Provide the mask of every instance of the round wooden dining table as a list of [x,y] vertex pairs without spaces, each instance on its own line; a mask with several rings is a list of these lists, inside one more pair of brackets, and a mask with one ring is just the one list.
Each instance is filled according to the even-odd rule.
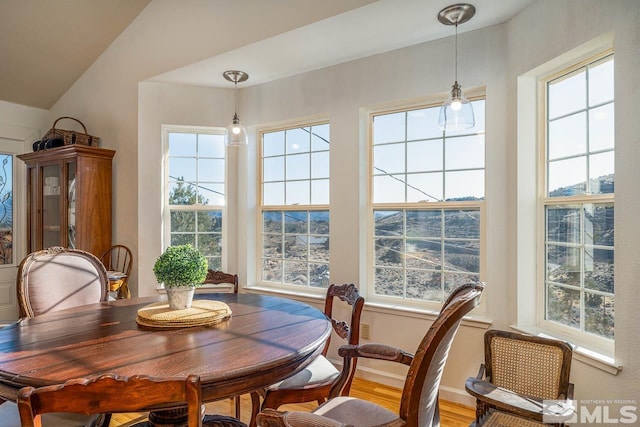
[[314,356],[320,353],[331,332],[331,324],[321,311],[304,303],[273,296],[228,293],[224,294],[198,294],[196,299],[212,299],[225,302],[233,312],[230,318],[214,325],[165,330],[141,327],[136,322],[137,310],[149,304],[161,300],[160,296],[103,302],[45,314],[0,329],[0,398],[15,401],[19,389],[25,386],[39,386],[62,383],[70,379],[113,373],[124,376],[145,375],[156,377],[185,377],[191,374],[201,375],[203,402],[223,399],[263,388],[289,376],[310,363]]

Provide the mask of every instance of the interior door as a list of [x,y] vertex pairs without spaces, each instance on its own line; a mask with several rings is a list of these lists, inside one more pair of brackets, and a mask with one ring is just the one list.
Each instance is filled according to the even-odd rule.
[[23,212],[23,209],[16,209],[15,203],[21,204],[21,194],[24,187],[21,183],[22,179],[17,170],[22,170],[21,161],[15,156],[23,151],[24,141],[11,140],[0,137],[0,322],[4,323],[16,320],[18,315],[16,292],[16,280],[17,268],[23,256],[19,251],[22,246],[19,242],[24,241],[24,227],[18,212]]

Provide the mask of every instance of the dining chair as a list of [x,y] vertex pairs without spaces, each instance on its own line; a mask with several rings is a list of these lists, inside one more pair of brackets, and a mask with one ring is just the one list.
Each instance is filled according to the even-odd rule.
[[[574,410],[572,403],[574,385],[569,381],[572,357],[572,346],[566,342],[550,338],[539,337],[515,332],[490,330],[485,333],[484,342],[485,362],[481,366],[477,377],[468,378],[465,385],[466,391],[476,398],[476,426],[522,425],[527,426],[538,426],[548,424],[562,426],[565,420],[573,416]],[[543,400],[554,403],[552,408],[544,405]]]
[[46,313],[107,300],[108,296],[108,282],[106,269],[100,260],[92,254],[82,250],[58,247],[50,248],[34,252],[26,256],[19,265],[17,276],[17,295],[20,318],[29,318]]
[[[239,280],[237,274],[226,273],[222,271],[218,271],[209,269],[206,277],[203,283],[205,286],[196,288],[196,292],[200,291],[203,292],[229,292],[238,293],[238,286]],[[215,286],[206,286],[207,285],[217,285]]]
[[[315,401],[321,404],[327,400],[332,387],[340,380],[343,384],[340,394],[348,395],[356,368],[357,361],[339,371],[326,357],[331,341],[329,336],[321,354],[302,370],[292,376],[265,389],[251,394],[252,400],[252,419],[249,427],[255,426],[255,418],[260,410],[268,408],[277,409],[282,405],[292,403],[301,403]],[[338,285],[333,284],[327,289],[324,306],[324,313],[331,322],[337,337],[342,339],[344,343],[351,345],[359,345],[360,331],[360,319],[365,300],[359,293],[358,288],[353,283]],[[343,309],[349,309],[349,322],[339,319],[338,300],[342,302]]]
[[365,400],[347,396],[339,396],[345,377],[336,383],[331,391],[331,399],[311,412],[292,411],[282,412],[271,409],[266,409],[257,415],[257,425],[261,427],[283,427],[287,426],[310,427],[374,426],[383,427],[417,426],[426,427],[439,426],[438,389],[450,348],[463,316],[477,306],[485,284],[479,282],[463,285],[454,290],[445,303],[440,313],[428,329],[414,355],[397,348],[381,344],[343,345],[339,350],[339,355],[343,357],[344,366],[350,366],[355,358],[369,358],[404,364],[409,366],[401,398],[399,412],[397,413]]
[[41,427],[43,414],[62,412],[80,414],[129,412],[145,411],[162,405],[176,408],[187,405],[188,427],[202,427],[202,402],[200,380],[198,375],[190,375],[185,379],[161,379],[144,376],[123,377],[112,374],[105,374],[97,377],[74,379],[63,384],[39,387],[24,387],[19,391],[17,399],[22,427]]
[[100,259],[107,271],[107,275],[109,280],[110,292],[117,292],[117,299],[127,299],[131,297],[130,290],[128,286],[128,278],[130,277],[132,266],[132,252],[127,246],[121,245],[114,245],[104,252]]

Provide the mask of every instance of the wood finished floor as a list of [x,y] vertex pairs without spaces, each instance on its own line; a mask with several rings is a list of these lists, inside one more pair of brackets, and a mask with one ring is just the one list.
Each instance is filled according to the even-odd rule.
[[[353,383],[350,396],[366,399],[395,412],[398,412],[401,390],[362,379],[356,378]],[[469,407],[454,403],[440,400],[441,427],[468,427],[474,421],[475,413],[474,408]],[[127,413],[125,414],[113,414],[111,426],[129,427],[147,418],[143,413]],[[231,415],[234,413],[232,399],[206,404],[206,413],[215,414]],[[241,420],[248,424],[250,418],[251,404],[249,395],[243,395],[241,399]],[[296,410],[309,411],[316,407],[316,403],[283,405],[280,410]]]

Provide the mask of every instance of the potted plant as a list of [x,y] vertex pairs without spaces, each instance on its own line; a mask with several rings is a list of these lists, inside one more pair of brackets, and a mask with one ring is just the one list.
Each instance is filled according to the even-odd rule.
[[193,298],[195,287],[201,285],[206,277],[208,269],[208,263],[205,257],[195,248],[189,244],[168,247],[163,254],[159,256],[154,265],[153,271],[159,283],[164,283],[164,287],[167,293],[170,308],[175,309],[189,308]]

